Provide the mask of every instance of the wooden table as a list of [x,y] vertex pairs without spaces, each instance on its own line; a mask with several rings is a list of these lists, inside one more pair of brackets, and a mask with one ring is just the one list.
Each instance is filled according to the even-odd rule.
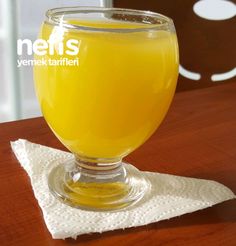
[[[0,124],[0,245],[31,245],[35,246],[62,245],[136,245],[179,245],[236,246],[236,200],[231,200],[207,209],[168,220],[140,227],[97,234],[79,236],[76,241],[72,239],[60,240],[53,240],[48,232],[43,220],[42,213],[34,197],[27,174],[20,166],[10,148],[9,141],[24,138],[34,142],[61,149],[65,149],[50,131],[43,118],[25,120]],[[178,93],[175,96],[174,101],[166,118],[157,132],[140,148],[125,159],[136,165],[140,169],[193,177],[216,180],[226,185],[236,193],[236,83],[216,86],[211,88]]]

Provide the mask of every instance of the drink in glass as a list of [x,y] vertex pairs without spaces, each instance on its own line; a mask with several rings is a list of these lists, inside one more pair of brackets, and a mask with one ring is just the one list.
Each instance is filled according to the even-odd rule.
[[[48,40],[51,47],[48,53],[40,57],[36,55],[36,59],[44,58],[49,64],[49,60],[71,59],[79,61],[74,65],[62,64],[42,66],[35,66],[34,73],[36,91],[42,112],[48,124],[57,137],[75,156],[72,160],[57,167],[52,171],[49,177],[49,186],[53,194],[69,205],[86,209],[99,210],[119,209],[135,203],[143,197],[150,189],[150,184],[138,170],[131,166],[122,163],[122,159],[141,145],[151,136],[161,123],[169,107],[174,94],[178,75],[178,51],[177,40],[172,20],[162,15],[151,12],[133,10],[97,8],[75,8],[50,9],[47,13],[47,18],[43,24],[39,35],[41,39]],[[74,54],[73,47],[67,45],[70,40],[77,40],[78,54]]]

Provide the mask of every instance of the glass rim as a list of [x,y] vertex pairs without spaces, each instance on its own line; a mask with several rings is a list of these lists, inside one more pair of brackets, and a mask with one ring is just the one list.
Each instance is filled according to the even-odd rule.
[[[169,27],[174,26],[172,19],[162,14],[155,12],[147,10],[140,10],[124,8],[115,8],[97,7],[76,6],[72,7],[68,7],[54,8],[47,10],[45,15],[47,19],[46,21],[50,24],[57,25],[67,28],[78,30],[96,31],[115,32],[132,32],[152,30],[161,30]],[[97,13],[104,14],[110,12],[121,13],[125,13],[130,15],[135,14],[141,16],[146,16],[151,17],[159,21],[159,23],[154,23],[140,22],[147,25],[147,26],[138,27],[120,28],[93,27],[88,25],[84,25],[70,24],[63,21],[59,18],[56,17],[60,16],[59,17],[77,13],[85,14],[92,13]]]

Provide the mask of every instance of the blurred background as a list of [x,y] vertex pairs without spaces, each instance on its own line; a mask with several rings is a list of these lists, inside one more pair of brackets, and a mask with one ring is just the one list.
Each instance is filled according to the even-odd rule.
[[42,0],[38,1],[26,0],[0,0],[0,122],[36,117],[41,115],[34,91],[32,67],[26,67],[17,68],[17,58],[24,59],[24,57],[18,57],[16,50],[16,42],[17,38],[35,40],[45,13],[47,9],[64,6],[101,6],[112,7],[110,6],[129,8],[150,10],[162,13],[174,19],[178,35],[180,51],[180,76],[178,84],[177,91],[202,88],[226,82],[230,82],[236,77],[236,51],[235,46],[236,42],[235,21],[236,7],[234,1],[216,0],[147,0],[143,1],[131,0],[77,0]]
[[[17,59],[18,59],[16,47],[16,41],[18,38],[25,39],[29,39],[33,41],[36,39],[41,24],[44,19],[46,10],[57,7],[66,6],[110,6],[111,1],[101,0],[86,0],[82,1],[70,0],[42,0],[38,1],[26,0],[0,0],[0,122],[9,121],[34,117],[41,115],[38,103],[35,96],[33,78],[32,67],[28,66],[17,68]],[[21,56],[20,59],[24,59],[24,56]],[[26,59],[31,59],[28,55]]]

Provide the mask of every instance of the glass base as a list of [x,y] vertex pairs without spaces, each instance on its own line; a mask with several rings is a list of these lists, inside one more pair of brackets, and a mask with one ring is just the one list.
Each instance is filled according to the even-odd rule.
[[87,210],[100,211],[104,211],[121,209],[134,204],[140,200],[143,196],[147,194],[151,187],[150,183],[140,171],[133,166],[120,161],[111,163],[92,162],[84,161],[76,159],[60,165],[54,168],[49,175],[48,185],[53,194],[64,203],[76,208],[79,208]]

